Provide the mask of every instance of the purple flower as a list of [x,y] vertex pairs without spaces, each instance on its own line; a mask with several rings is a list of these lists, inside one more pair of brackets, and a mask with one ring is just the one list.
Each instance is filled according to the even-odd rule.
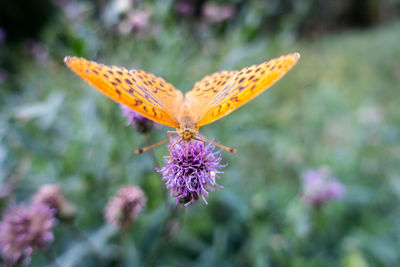
[[17,263],[29,263],[31,256],[36,250],[41,249],[53,241],[54,237],[52,231],[51,231],[56,222],[54,210],[45,205],[34,205],[26,206],[21,204],[12,206],[4,212],[3,219],[0,223],[0,251],[5,262],[10,265]]
[[216,178],[219,178],[218,173],[224,173],[218,170],[227,165],[220,165],[221,159],[220,151],[214,152],[215,145],[209,144],[204,149],[203,142],[192,140],[187,144],[183,141],[173,147],[172,152],[172,156],[171,163],[169,157],[164,157],[165,165],[161,170],[156,170],[162,174],[164,180],[166,180],[166,185],[171,191],[171,195],[175,197],[177,202],[184,203],[186,206],[192,203],[201,196],[206,204],[208,204],[205,198],[208,196],[208,191],[211,191],[215,188],[219,189],[223,187],[216,183]]
[[132,125],[138,132],[142,133],[146,133],[155,128],[157,124],[151,120],[145,117],[133,110],[126,106],[122,105],[121,104],[121,109],[124,116],[128,118],[127,125]]
[[330,201],[342,198],[345,193],[345,189],[344,185],[337,180],[331,176],[329,168],[325,167],[322,167],[316,170],[310,170],[306,172],[302,175],[303,188],[302,197],[303,201],[310,205],[315,206],[320,206],[324,203]]
[[74,216],[76,211],[75,207],[68,201],[62,193],[58,185],[46,184],[41,186],[37,193],[34,196],[32,202],[35,204],[45,205],[50,208],[55,210],[58,217],[63,218],[69,218]]
[[146,204],[147,200],[143,192],[139,187],[133,186],[125,186],[121,188],[116,194],[108,203],[105,210],[105,215],[106,219],[109,223],[114,225],[120,228],[126,228],[130,226],[136,219],[139,213],[143,208]]

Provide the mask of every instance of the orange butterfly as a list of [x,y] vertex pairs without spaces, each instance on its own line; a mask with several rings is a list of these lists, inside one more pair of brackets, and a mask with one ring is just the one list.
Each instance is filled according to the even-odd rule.
[[[151,146],[135,151],[141,153],[165,142],[171,139],[170,133],[178,134],[180,138],[170,146],[170,155],[173,146],[182,141],[188,142],[192,139],[204,142],[210,140],[205,140],[198,136],[198,128],[223,117],[240,107],[266,90],[288,72],[297,62],[300,56],[298,53],[292,53],[261,64],[248,67],[238,71],[222,71],[205,77],[194,85],[193,89],[184,96],[181,91],[177,90],[163,79],[141,70],[129,70],[120,67],[103,65],[83,58],[71,57],[66,57],[65,62],[70,69],[90,84],[115,101],[128,107],[146,117],[158,123],[176,128],[176,131],[168,131],[169,138]],[[226,150],[235,153],[235,149],[211,142]]]

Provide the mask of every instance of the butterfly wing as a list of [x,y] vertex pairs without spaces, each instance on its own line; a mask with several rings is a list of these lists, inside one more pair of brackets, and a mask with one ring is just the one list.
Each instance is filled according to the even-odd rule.
[[221,71],[205,77],[200,81],[195,83],[194,88],[190,91],[186,93],[185,98],[185,104],[189,107],[193,117],[193,120],[198,123],[199,120],[203,111],[209,108],[210,101],[229,83],[236,73],[238,71]]
[[70,69],[83,79],[107,96],[115,101],[128,107],[146,117],[161,124],[173,127],[178,127],[178,112],[183,103],[183,97],[181,92],[168,83],[163,79],[141,70],[133,70],[129,71],[124,68],[112,66],[108,66],[81,58],[73,57],[66,57],[65,62]]
[[300,56],[298,52],[280,57],[258,65],[254,65],[243,69],[239,71],[223,71],[203,78],[200,82],[196,83],[194,88],[185,95],[185,104],[191,108],[194,119],[198,127],[206,125],[227,115],[257,96],[271,86],[287,73],[297,62]]

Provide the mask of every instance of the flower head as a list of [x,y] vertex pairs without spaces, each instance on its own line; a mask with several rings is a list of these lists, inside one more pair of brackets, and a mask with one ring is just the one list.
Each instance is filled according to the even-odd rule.
[[308,204],[314,206],[319,206],[326,202],[342,198],[345,192],[345,188],[343,184],[331,176],[329,169],[327,167],[323,167],[316,170],[310,170],[304,173],[302,177],[303,187],[303,192],[302,199]]
[[56,222],[54,215],[55,211],[47,206],[45,205],[34,205],[26,206],[22,205],[15,205],[6,210],[0,223],[0,251],[5,262],[11,265],[19,262],[28,263],[32,254],[37,250],[43,248],[54,240],[53,232],[51,231]]
[[65,218],[69,218],[75,214],[75,208],[65,197],[62,193],[58,185],[47,184],[41,186],[38,191],[34,196],[32,202],[35,204],[39,204],[46,205],[50,208],[54,209],[58,217]]
[[148,119],[135,111],[124,105],[121,105],[121,109],[124,116],[128,118],[127,124],[133,126],[138,132],[143,133],[149,132],[149,131],[153,129],[156,125],[153,121]]
[[156,170],[162,174],[164,180],[166,180],[166,185],[171,191],[171,195],[175,197],[177,201],[185,204],[185,206],[191,204],[201,196],[207,205],[206,197],[208,196],[208,191],[211,191],[215,188],[219,189],[223,187],[216,183],[216,178],[219,178],[218,174],[223,172],[219,171],[221,168],[227,166],[220,164],[221,158],[220,151],[214,152],[215,145],[210,144],[204,147],[202,142],[191,140],[189,143],[181,142],[175,145],[172,149],[172,158],[166,157],[164,158],[165,164],[161,170]]
[[117,227],[124,228],[129,227],[132,223],[137,217],[139,213],[146,204],[147,200],[143,192],[139,187],[133,186],[126,186],[119,189],[115,196],[109,201],[106,207],[105,214],[106,220]]

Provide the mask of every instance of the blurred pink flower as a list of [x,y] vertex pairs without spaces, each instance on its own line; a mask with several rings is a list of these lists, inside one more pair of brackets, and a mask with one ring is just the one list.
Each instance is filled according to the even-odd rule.
[[142,115],[128,107],[124,105],[120,105],[123,115],[128,119],[127,124],[128,125],[132,125],[136,131],[140,132],[141,133],[146,133],[150,131],[155,128],[160,127],[160,124],[156,123],[152,120],[148,119]]
[[231,19],[234,15],[235,14],[235,10],[233,6],[229,5],[222,5],[220,6],[213,3],[208,3],[208,2],[204,5],[203,10],[203,15],[207,22],[212,23],[218,23],[227,20]]
[[302,181],[303,185],[302,192],[302,198],[304,202],[312,206],[319,206],[326,202],[342,198],[345,193],[345,188],[343,184],[331,176],[330,171],[328,167],[322,167],[316,170],[309,170],[305,172],[302,176]]
[[143,192],[139,187],[133,186],[125,186],[121,188],[116,194],[108,203],[105,210],[105,216],[107,221],[111,224],[117,227],[122,228],[126,228],[130,226],[136,219],[139,213],[143,208],[146,204],[147,200]]
[[0,250],[3,259],[7,264],[12,265],[17,263],[21,263],[25,264],[29,263],[32,254],[38,249],[42,249],[54,240],[52,229],[56,222],[54,216],[55,210],[52,209],[45,205],[34,205],[26,206],[21,204],[12,206],[4,212],[3,219],[0,223]]
[[49,58],[48,48],[45,45],[38,42],[34,40],[29,40],[24,43],[24,48],[26,52],[27,53],[34,57],[35,60],[41,64],[43,64],[47,62]]
[[131,11],[127,16],[125,20],[121,22],[118,26],[118,29],[121,34],[128,34],[133,32],[137,33],[141,33],[146,31],[149,27],[150,23],[150,12],[147,10],[134,10],[136,11]]
[[75,208],[65,197],[62,193],[59,186],[51,184],[47,184],[41,186],[38,191],[34,196],[32,202],[34,204],[41,205],[45,205],[50,208],[55,210],[57,215],[61,218],[69,218],[75,215]]
[[193,1],[184,0],[180,0],[175,3],[175,9],[176,11],[179,15],[188,17],[193,16],[195,11],[195,7]]

